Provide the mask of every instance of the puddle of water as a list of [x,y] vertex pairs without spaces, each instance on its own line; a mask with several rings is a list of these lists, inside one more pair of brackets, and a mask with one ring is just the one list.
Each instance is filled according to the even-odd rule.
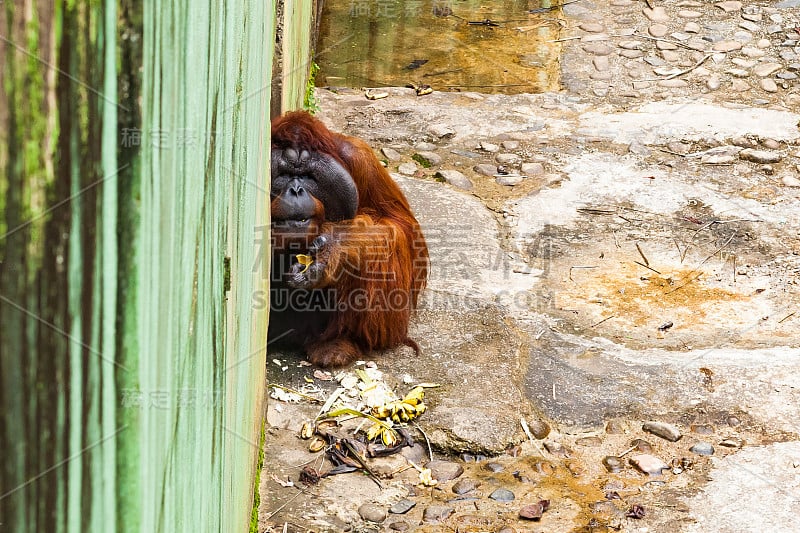
[[[317,86],[383,87],[428,84],[436,90],[470,91],[513,94],[557,90],[558,84],[560,43],[548,42],[559,38],[559,10],[531,14],[527,11],[549,4],[549,0],[480,1],[476,0],[423,1],[417,0],[326,0],[320,24],[316,61],[322,67],[317,77]],[[491,24],[469,24],[488,20]]]

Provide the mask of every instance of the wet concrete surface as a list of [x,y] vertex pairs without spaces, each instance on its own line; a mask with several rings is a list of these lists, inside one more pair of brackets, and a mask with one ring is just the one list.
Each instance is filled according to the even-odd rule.
[[[576,39],[564,43],[565,90],[537,95],[490,95],[438,92],[418,98],[411,89],[388,88],[389,98],[370,102],[357,90],[318,91],[324,120],[334,129],[367,139],[405,190],[430,240],[433,275],[411,331],[424,352],[418,357],[405,347],[374,357],[387,382],[404,392],[415,382],[439,382],[442,386],[425,394],[428,407],[412,434],[421,447],[412,461],[425,465],[428,442],[437,458],[465,467],[459,478],[425,487],[403,455],[374,460],[384,488],[357,472],[333,476],[307,487],[297,481],[302,464],[326,465],[297,436],[303,422],[316,416],[320,404],[271,401],[260,515],[260,531],[792,531],[798,529],[800,451],[800,334],[800,88],[787,76],[774,93],[753,82],[745,89],[730,71],[735,51],[707,65],[708,73],[687,73],[688,84],[637,84],[622,75],[598,90],[594,56],[583,49],[587,41]],[[730,1],[723,7],[667,3],[665,26],[676,32],[693,20],[722,33],[756,17],[788,29],[799,16],[796,8],[749,13],[749,7]],[[580,24],[622,24],[614,12],[624,10],[628,26],[645,32],[653,21],[623,0],[606,7],[583,2],[564,16],[564,36],[594,34],[579,28]],[[296,354],[270,354],[269,382],[299,389],[310,379],[328,395],[337,383],[317,380]],[[411,510],[375,523],[358,511],[366,503],[385,511],[405,498],[416,503]],[[682,435],[675,443],[643,430],[643,423],[654,420],[674,425]],[[646,454],[670,466],[659,475],[642,474],[630,459]],[[772,40],[766,56],[788,57],[785,35],[760,30]],[[538,522],[522,519],[518,511],[543,499],[551,503]],[[460,500],[451,487],[463,478],[481,484]],[[434,152],[442,160],[427,169],[412,158],[417,152]],[[625,60],[617,37],[608,37],[612,66]],[[506,503],[490,497],[497,488],[511,491],[516,499]],[[531,441],[522,429],[521,418],[533,427],[546,428]],[[618,473],[603,465],[608,456],[620,457]],[[443,180],[442,171],[459,171],[464,180]],[[664,52],[642,38],[644,54]],[[392,161],[380,154],[383,148],[392,148],[400,157]],[[719,89],[707,80],[721,75]],[[693,452],[713,447],[711,456]]]

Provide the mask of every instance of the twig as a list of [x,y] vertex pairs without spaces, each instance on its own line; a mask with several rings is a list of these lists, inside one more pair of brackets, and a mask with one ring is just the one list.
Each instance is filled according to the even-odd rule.
[[637,250],[644,261],[645,262],[645,266],[649,268],[649,261],[647,257],[645,255],[638,242],[636,242],[635,245],[637,249]]
[[656,273],[660,275],[662,275],[662,273],[655,269],[649,266],[638,261],[634,260],[633,262],[643,267]]
[[418,423],[414,423],[414,427],[422,434],[425,440],[427,445],[428,451],[429,460],[433,461],[432,449],[429,438],[419,425]]
[[580,36],[570,36],[572,37],[567,37],[558,39],[548,40],[544,42],[551,43],[564,42],[573,40],[577,40],[583,38]]
[[293,496],[290,498],[274,511],[267,516],[265,520],[269,520],[278,513],[290,503],[299,496],[307,492],[307,489],[303,488]]
[[609,320],[613,318],[615,318],[616,315],[612,315],[598,322],[591,326],[590,327],[590,328],[594,328]]
[[654,37],[637,32],[630,36],[626,35],[610,35],[613,37],[630,37],[634,36],[643,38],[655,41],[659,41],[666,42],[691,50],[696,51],[695,49],[679,41],[675,40]]
[[778,324],[782,323],[783,322],[796,314],[796,312],[793,312],[791,313],[779,321]]
[[[647,79],[640,81],[656,81],[669,80],[681,76],[690,72],[694,70],[704,63],[704,62],[714,54],[707,54],[702,58],[694,65],[688,68],[661,78]],[[658,40],[663,40],[662,38]]]
[[[732,240],[735,237],[736,233],[734,232],[723,245],[718,248],[711,254],[704,259],[696,268],[698,268],[704,264],[710,259],[726,247]],[[665,293],[666,294],[670,294],[682,288],[698,279],[702,275],[701,271],[698,275],[690,279],[685,283]]]

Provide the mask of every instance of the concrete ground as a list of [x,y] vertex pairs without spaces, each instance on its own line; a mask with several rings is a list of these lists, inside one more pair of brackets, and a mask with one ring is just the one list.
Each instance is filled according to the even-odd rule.
[[[333,129],[367,139],[403,187],[424,227],[431,251],[432,277],[411,331],[423,350],[418,358],[406,348],[375,356],[386,381],[403,391],[419,381],[443,384],[425,394],[428,408],[414,434],[422,449],[375,461],[384,489],[358,472],[333,476],[307,487],[298,482],[300,467],[320,461],[297,436],[303,422],[317,415],[320,404],[271,401],[261,493],[260,531],[800,531],[800,111],[798,72],[800,10],[794,2],[651,2],[614,1],[607,3],[578,2],[564,8],[563,92],[513,96],[438,92],[418,98],[411,89],[390,88],[388,98],[370,101],[359,90],[318,91],[323,118]],[[313,380],[323,399],[337,384],[319,379],[292,354],[270,354],[269,382],[296,389]],[[424,464],[428,440],[436,458],[465,472],[434,487],[421,487],[407,459]],[[551,503],[539,522],[520,519],[519,509],[543,498]],[[648,420],[669,424],[681,436],[674,442],[642,429]],[[645,475],[633,465],[644,456],[665,463],[661,474]],[[453,488],[461,479],[480,484],[461,498]],[[404,514],[385,510],[405,499],[416,505]],[[498,487],[516,495],[511,503],[490,497]],[[619,468],[608,468],[609,458],[621,457]],[[534,439],[526,437],[521,418],[531,427]]]

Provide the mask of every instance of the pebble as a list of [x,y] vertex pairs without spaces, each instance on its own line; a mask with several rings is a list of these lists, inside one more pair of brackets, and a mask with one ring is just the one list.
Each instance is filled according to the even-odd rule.
[[507,140],[508,141],[503,141],[501,144],[504,149],[509,150],[514,150],[518,149],[520,144],[519,141]]
[[520,184],[524,179],[524,177],[519,175],[503,175],[495,178],[496,183],[502,186],[507,186],[512,187]]
[[685,23],[687,24],[684,26],[684,32],[689,33],[698,33],[702,30],[701,29],[700,25],[695,22],[689,22]]
[[394,531],[407,531],[410,529],[410,525],[407,523],[403,521],[397,521],[390,524],[389,528]]
[[642,46],[643,42],[636,40],[625,40],[619,42],[619,46],[624,49],[632,50],[634,49],[638,49]]
[[740,78],[745,78],[749,76],[749,72],[747,70],[743,69],[730,69],[725,72],[735,77]]
[[383,522],[386,519],[387,515],[385,510],[377,505],[367,503],[359,506],[358,512],[362,519],[372,522],[379,523]]
[[658,475],[662,474],[664,470],[669,469],[669,466],[662,460],[654,456],[647,454],[638,454],[630,457],[629,462],[635,467],[642,472],[651,475]]
[[603,42],[593,42],[587,44],[583,46],[583,50],[588,53],[595,55],[602,56],[610,55],[614,50],[611,46]]
[[768,39],[760,39],[756,44],[757,47],[762,49],[769,48],[771,45],[771,41]]
[[692,424],[690,427],[690,431],[697,434],[709,435],[714,433],[714,428],[709,424]]
[[539,520],[542,516],[543,512],[549,508],[549,500],[542,500],[541,502],[526,505],[522,507],[519,511],[519,517],[523,519],[532,520]]
[[729,438],[731,439],[726,439],[720,442],[719,445],[730,448],[741,448],[744,443],[741,439],[737,438]]
[[545,441],[544,445],[548,452],[556,456],[561,457],[569,457],[569,451],[564,446],[559,443],[552,441]]
[[417,503],[413,501],[408,499],[403,499],[392,505],[389,509],[389,513],[396,514],[404,514],[413,508]]
[[475,489],[481,485],[479,481],[472,479],[466,478],[462,478],[455,483],[452,487],[452,491],[456,494],[461,495],[469,492]]
[[440,155],[434,152],[426,151],[417,151],[415,154],[415,159],[419,161],[420,159],[425,162],[430,166],[436,166],[442,163],[443,159]]
[[428,127],[428,132],[435,137],[441,139],[447,139],[452,137],[456,134],[454,130],[448,126],[441,124],[436,124]]
[[760,13],[742,13],[742,18],[749,21],[758,22],[762,21],[763,17],[764,16]]
[[620,55],[623,57],[630,59],[635,59],[643,56],[644,54],[645,53],[640,50],[624,50],[624,49],[620,51]]
[[762,57],[766,54],[763,50],[755,47],[743,47],[741,50],[742,55],[751,58],[757,58]]
[[735,12],[741,10],[742,6],[742,2],[737,1],[733,0],[728,0],[715,4],[716,7],[720,8],[727,13]]
[[733,79],[731,85],[731,91],[736,92],[742,92],[749,91],[750,87],[747,81],[743,79]]
[[680,430],[676,427],[670,424],[654,421],[649,421],[643,424],[642,429],[645,431],[675,443],[682,437]]
[[398,170],[399,173],[406,176],[412,176],[416,173],[418,169],[417,165],[413,162],[407,162],[399,165]]
[[656,44],[656,48],[660,50],[676,50],[678,49],[678,45],[671,42],[663,41],[657,41]]
[[421,142],[414,145],[414,149],[418,151],[431,151],[436,149],[436,145],[426,142]]
[[736,58],[732,59],[732,63],[733,63],[740,67],[745,68],[751,68],[756,66],[757,62],[752,60],[748,60],[741,58]]
[[607,70],[603,72],[595,72],[590,74],[589,78],[593,80],[600,81],[608,81],[613,78],[613,74]]
[[689,86],[689,83],[687,81],[675,78],[677,79],[663,80],[660,81],[656,84],[660,87],[671,88],[684,88]]
[[382,154],[390,161],[399,161],[402,157],[400,153],[393,149],[389,147],[383,147],[381,150]]
[[681,10],[678,12],[678,16],[682,18],[687,18],[692,19],[701,17],[703,15],[700,12],[691,10]]
[[[650,149],[645,146],[641,141],[637,140],[633,140],[628,147],[628,152],[643,156],[647,156],[651,153]],[[664,86],[660,83],[659,84],[660,86]],[[671,79],[667,81],[672,81]]]
[[500,148],[498,145],[489,142],[483,141],[481,141],[479,146],[481,150],[491,153],[499,152]]
[[466,190],[472,190],[474,186],[470,179],[468,178],[462,173],[456,170],[440,170],[435,174],[435,178],[443,180],[449,184],[458,188]]
[[579,25],[579,27],[581,30],[592,33],[599,33],[605,31],[605,28],[602,24],[594,22],[585,22]]
[[704,456],[709,456],[714,454],[714,447],[710,443],[702,442],[698,442],[691,447],[690,451],[696,454]]
[[440,481],[447,481],[455,479],[462,475],[464,471],[463,467],[459,464],[454,462],[442,460],[436,460],[436,459],[429,462],[425,467],[428,468],[432,471],[433,478]]
[[494,176],[497,172],[497,168],[495,165],[487,164],[479,164],[472,168],[477,173],[486,176]]
[[602,459],[602,463],[606,469],[610,473],[616,473],[621,472],[624,468],[624,461],[620,457],[614,456],[607,456]]
[[669,29],[667,25],[661,24],[652,24],[648,29],[648,31],[652,37],[662,37],[668,33]]
[[586,437],[582,437],[576,440],[576,444],[581,446],[594,447],[598,447],[602,445],[602,441],[599,437],[595,436],[588,436]]
[[754,33],[760,31],[760,26],[757,24],[753,22],[749,21],[745,21],[741,23],[738,26],[746,30]]
[[800,179],[796,177],[792,176],[784,176],[781,180],[784,185],[790,187],[800,187]]
[[673,141],[669,143],[668,142],[667,147],[669,150],[678,154],[687,154],[691,150],[691,146],[689,143],[685,143],[677,141]]
[[776,76],[777,78],[785,80],[794,80],[798,78],[798,75],[792,72],[779,72]]
[[780,144],[777,140],[773,139],[767,138],[763,139],[761,143],[765,148],[773,150],[777,150],[781,148]]
[[656,6],[652,9],[648,8],[644,8],[642,11],[645,16],[650,20],[654,22],[666,22],[670,20],[665,8],[661,6]]
[[636,451],[647,453],[652,451],[652,447],[650,443],[642,439],[633,439],[630,443],[630,447],[635,447]]
[[436,523],[445,521],[454,512],[453,508],[447,506],[431,505],[426,508],[423,512],[423,522]]
[[726,40],[715,43],[712,48],[714,51],[723,52],[728,52],[738,50],[742,48],[742,43],[738,41],[734,40]]
[[482,468],[493,473],[498,473],[503,471],[505,467],[501,464],[496,462],[491,461],[493,462],[486,462],[483,466]]
[[509,502],[514,500],[515,496],[513,492],[507,489],[503,488],[499,488],[492,492],[489,496],[490,499],[501,502]]
[[762,164],[769,163],[776,163],[782,160],[783,156],[779,153],[761,150],[758,150],[747,148],[739,152],[739,157],[744,160]]
[[550,425],[539,417],[528,422],[528,429],[530,429],[533,436],[536,440],[541,440],[550,434]]
[[513,164],[518,163],[521,159],[519,155],[511,153],[500,153],[495,158],[496,162],[500,164]]

